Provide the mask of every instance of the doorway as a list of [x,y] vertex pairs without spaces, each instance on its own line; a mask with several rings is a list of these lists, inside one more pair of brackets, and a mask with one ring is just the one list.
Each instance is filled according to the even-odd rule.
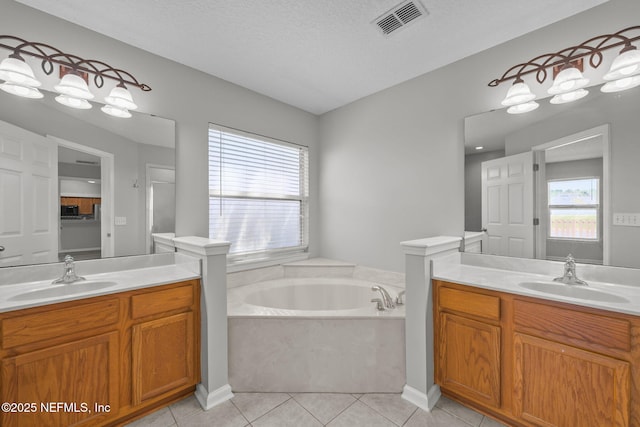
[[152,234],[157,233],[171,233],[175,232],[175,167],[166,165],[146,164],[146,210],[147,214],[146,223],[146,253],[153,253],[153,243]]
[[[60,151],[68,150],[74,153],[75,157],[81,159],[90,159],[88,161],[99,163],[99,175],[99,186],[100,203],[92,203],[91,210],[96,226],[99,226],[99,248],[101,257],[113,257],[115,253],[114,234],[114,223],[113,219],[114,211],[114,158],[113,154],[80,144],[62,139],[57,137],[46,136],[57,144]],[[95,204],[99,204],[101,207],[94,207]],[[98,184],[98,180],[96,179],[94,184]],[[97,219],[94,211],[97,211]]]
[[536,178],[536,215],[539,220],[539,227],[536,227],[536,259],[562,260],[570,252],[579,262],[586,263],[610,265],[610,150],[609,125],[603,125],[533,147],[535,162],[540,165]]

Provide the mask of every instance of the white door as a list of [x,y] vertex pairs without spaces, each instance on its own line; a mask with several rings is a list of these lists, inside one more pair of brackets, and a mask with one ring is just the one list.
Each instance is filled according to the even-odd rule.
[[4,248],[0,253],[0,266],[32,264],[58,261],[58,221],[59,215],[57,145],[44,137],[7,123],[0,121],[0,246]]
[[534,210],[533,179],[533,152],[528,152],[520,154],[483,162],[481,167],[482,175],[482,224],[487,233],[486,242],[483,246],[483,253],[498,255],[534,258],[534,237],[533,214]]

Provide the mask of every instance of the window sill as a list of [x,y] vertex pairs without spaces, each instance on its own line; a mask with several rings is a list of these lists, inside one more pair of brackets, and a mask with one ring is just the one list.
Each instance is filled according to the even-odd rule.
[[293,262],[309,259],[309,252],[299,252],[297,253],[292,253],[277,255],[271,255],[267,258],[256,259],[252,260],[250,259],[227,262],[227,273],[231,273],[278,265]]

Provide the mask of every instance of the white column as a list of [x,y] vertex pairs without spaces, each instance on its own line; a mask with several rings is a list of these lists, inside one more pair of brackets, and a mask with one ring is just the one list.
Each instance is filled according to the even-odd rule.
[[179,252],[200,258],[202,264],[201,309],[201,383],[197,385],[195,396],[203,409],[207,410],[233,397],[230,385],[228,383],[227,314],[226,256],[230,246],[229,242],[193,236],[174,238],[175,246]]
[[406,290],[405,300],[406,314],[405,340],[406,346],[406,374],[407,378],[402,397],[422,409],[430,411],[441,396],[439,386],[435,384],[434,363],[433,304],[431,278],[432,272],[431,259],[457,252],[460,246],[461,237],[440,236],[403,242],[401,244],[405,254]]

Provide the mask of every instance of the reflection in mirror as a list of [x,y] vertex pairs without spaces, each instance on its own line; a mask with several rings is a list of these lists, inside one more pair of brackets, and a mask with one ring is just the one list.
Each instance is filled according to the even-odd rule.
[[478,245],[466,245],[469,250],[490,254],[558,260],[572,253],[579,262],[640,268],[640,199],[637,195],[637,185],[640,181],[640,145],[637,138],[640,133],[640,90],[634,89],[614,94],[601,93],[598,87],[592,87],[588,97],[569,104],[553,105],[546,100],[540,100],[540,108],[527,114],[511,115],[502,109],[465,118],[465,234],[469,240],[477,239]]
[[0,245],[6,249],[0,252],[0,266],[8,266],[52,262],[57,262],[67,254],[82,259],[150,253],[150,235],[152,231],[172,232],[175,220],[175,123],[171,120],[136,112],[127,120],[103,114],[96,102],[91,110],[77,110],[65,107],[54,101],[55,95],[48,93],[41,99],[23,99],[0,91],[0,208]]

